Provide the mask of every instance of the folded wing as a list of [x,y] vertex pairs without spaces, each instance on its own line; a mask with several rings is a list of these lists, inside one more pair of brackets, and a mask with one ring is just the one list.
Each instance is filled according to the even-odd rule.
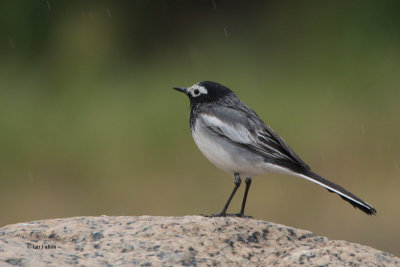
[[370,215],[376,213],[376,210],[370,205],[340,186],[312,172],[309,166],[301,160],[299,156],[268,126],[249,108],[245,106],[243,109],[233,109],[226,107],[221,107],[213,108],[212,112],[204,113],[200,116],[203,121],[211,133],[219,136],[244,147],[264,157],[266,162],[287,168],[295,175],[310,181],[324,187],[329,191],[337,194],[343,199],[355,207]]
[[227,139],[232,142],[239,144],[256,153],[264,157],[267,162],[274,163],[275,160],[277,164],[284,165],[287,161],[288,169],[292,166],[296,169],[310,170],[309,166],[301,160],[299,156],[268,126],[249,108],[243,109],[233,109],[226,107],[214,107],[210,112],[201,114],[201,118],[207,126],[211,133],[215,134]]

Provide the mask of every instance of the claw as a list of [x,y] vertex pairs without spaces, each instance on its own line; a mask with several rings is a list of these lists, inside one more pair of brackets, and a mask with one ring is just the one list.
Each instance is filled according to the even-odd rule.
[[253,219],[253,217],[248,215],[246,215],[239,213],[234,213],[230,214],[226,213],[219,213],[210,215],[199,214],[202,216],[210,218],[217,217],[235,217],[246,218]]

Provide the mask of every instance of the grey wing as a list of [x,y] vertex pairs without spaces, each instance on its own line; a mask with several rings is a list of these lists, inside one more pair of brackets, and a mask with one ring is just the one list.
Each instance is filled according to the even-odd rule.
[[307,164],[303,162],[287,144],[249,108],[244,105],[238,106],[237,104],[234,109],[225,106],[214,108],[208,108],[209,113],[204,109],[200,116],[211,134],[215,134],[247,149],[264,157],[265,161],[289,169],[294,172],[300,174],[301,177],[324,187],[329,191],[335,193],[355,207],[360,209],[368,214],[375,214],[376,210],[370,205],[340,186],[312,172]]
[[309,170],[309,166],[301,160],[299,156],[268,126],[259,118],[257,114],[248,107],[242,104],[241,108],[232,109],[232,108],[222,106],[214,107],[201,115],[202,118],[207,127],[212,133],[228,139],[233,142],[239,144],[256,153],[264,157],[267,161],[271,161],[280,165],[293,165]]
[[265,125],[262,129],[256,131],[257,137],[259,141],[258,144],[263,147],[264,146],[274,149],[277,153],[279,158],[286,159],[294,163],[299,165],[307,170],[310,170],[310,168],[286,143],[280,136],[278,136],[269,126]]

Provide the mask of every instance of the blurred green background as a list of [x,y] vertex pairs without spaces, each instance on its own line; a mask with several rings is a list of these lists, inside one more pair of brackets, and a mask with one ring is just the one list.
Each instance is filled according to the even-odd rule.
[[[203,80],[217,81],[233,89],[241,99],[255,110],[316,172],[341,185],[376,207],[378,215],[370,217],[355,209],[335,195],[307,181],[284,175],[267,175],[255,177],[248,200],[247,213],[257,218],[309,230],[319,235],[356,242],[400,255],[400,140],[399,109],[400,93],[400,1],[392,1],[167,1],[21,1],[1,1],[0,8],[0,225],[49,218],[96,215],[149,215],[178,216],[219,212],[233,187],[233,177],[217,169],[203,157],[193,142],[189,128],[189,104],[187,98],[173,90],[171,86],[188,86]],[[231,206],[232,211],[238,212],[243,191],[242,187]]]

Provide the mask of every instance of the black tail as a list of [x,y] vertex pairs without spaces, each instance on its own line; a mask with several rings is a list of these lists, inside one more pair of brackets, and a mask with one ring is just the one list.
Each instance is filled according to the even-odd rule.
[[318,175],[311,171],[307,171],[307,172],[303,174],[297,173],[296,174],[303,178],[320,185],[324,187],[329,191],[337,194],[344,200],[350,203],[350,204],[356,208],[358,208],[364,212],[369,215],[373,215],[377,214],[375,208],[370,205],[359,198],[353,194],[349,192],[340,186]]

